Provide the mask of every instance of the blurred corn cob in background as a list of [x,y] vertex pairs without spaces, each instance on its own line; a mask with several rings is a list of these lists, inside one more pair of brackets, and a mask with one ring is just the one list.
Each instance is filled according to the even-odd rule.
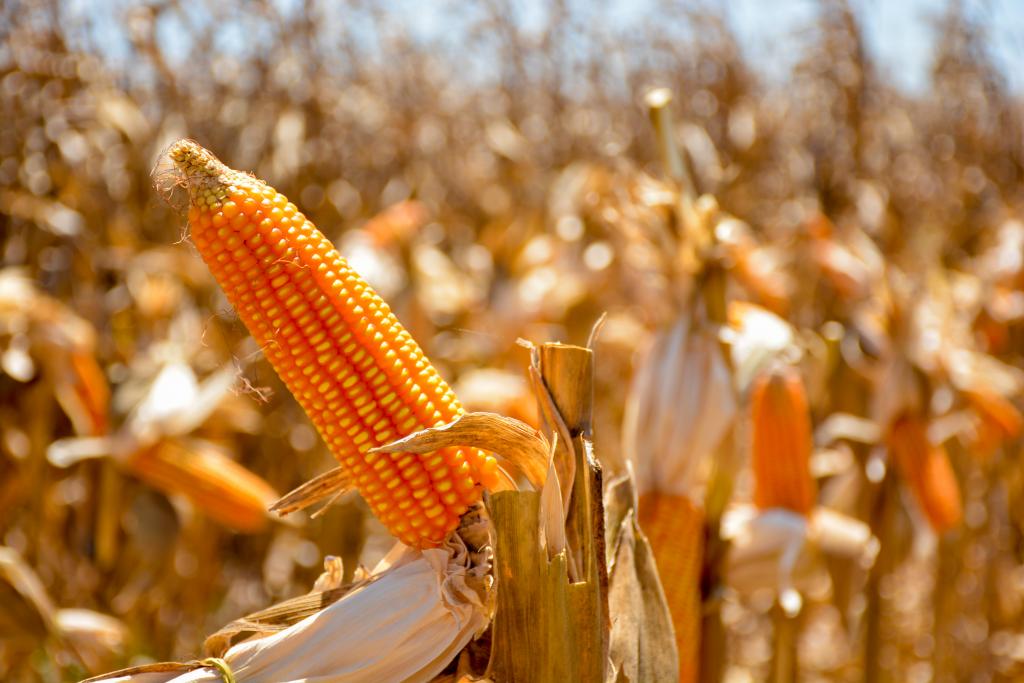
[[704,514],[702,508],[689,496],[649,491],[640,495],[638,521],[648,540],[654,554],[673,625],[679,657],[680,681],[696,681],[699,677],[703,603],[701,587],[704,554]]
[[811,475],[810,462],[812,447],[812,432],[805,388],[798,372],[790,366],[779,366],[755,379],[750,396],[752,422],[751,439],[751,456],[754,479],[754,504],[761,509],[780,507],[805,515],[809,514],[816,501],[816,485]]
[[124,467],[141,480],[159,490],[172,495],[184,495],[200,510],[215,520],[235,530],[252,533],[264,530],[268,522],[267,508],[277,497],[277,493],[261,478],[225,455],[219,448],[210,442],[196,439],[163,439],[154,444],[140,448],[125,457]]
[[429,455],[369,453],[371,449],[420,429],[450,422],[463,411],[455,396],[387,306],[322,235],[283,195],[251,176],[230,169],[197,144],[184,140],[174,143],[167,152],[187,186],[190,199],[189,222],[192,240],[268,359],[310,417],[351,481],[391,532],[410,546],[434,546],[457,526],[460,515],[499,479],[495,458],[475,449],[449,448]]
[[0,371],[19,382],[26,383],[35,378],[40,368],[54,385],[54,395],[71,421],[76,433],[85,436],[97,436],[108,430],[110,389],[103,371],[96,359],[97,334],[92,325],[61,302],[43,293],[19,268],[0,269]]
[[906,413],[898,416],[892,423],[887,433],[886,444],[898,470],[906,482],[922,512],[935,531],[942,534],[958,525],[962,517],[962,507],[960,490],[946,451],[929,440],[926,420],[920,414]]
[[680,666],[680,681],[697,681],[699,676],[703,607],[701,580],[704,567],[705,533],[705,496],[713,457],[731,446],[730,434],[737,410],[730,372],[713,327],[693,316],[683,316],[675,325],[656,336],[637,370],[628,395],[623,430],[624,452],[636,470],[640,525],[652,545],[675,630]]
[[[141,358],[140,362],[157,361],[156,374],[143,387],[124,386],[116,399],[126,404],[125,396],[135,393],[135,402],[126,420],[118,429],[93,437],[60,439],[49,445],[47,457],[51,464],[64,469],[89,458],[108,457],[117,467],[171,497],[186,499],[198,511],[233,530],[248,533],[263,532],[269,521],[268,508],[278,497],[277,492],[263,479],[229,457],[229,450],[219,446],[202,433],[203,427],[213,423],[219,409],[236,397],[231,393],[236,383],[236,370],[229,365],[200,382],[188,363],[174,357],[160,358],[169,351],[157,343],[152,350],[152,358]],[[219,426],[237,430],[239,425],[223,416]]]

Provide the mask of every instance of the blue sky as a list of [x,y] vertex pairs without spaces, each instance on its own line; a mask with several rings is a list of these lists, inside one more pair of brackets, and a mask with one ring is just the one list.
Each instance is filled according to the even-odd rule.
[[[863,23],[870,53],[882,71],[896,84],[913,91],[925,86],[932,56],[934,19],[943,13],[950,0],[851,0]],[[767,75],[776,79],[784,75],[800,53],[800,31],[811,26],[820,6],[820,0],[694,0],[695,5],[722,8],[751,60]],[[977,18],[987,28],[991,53],[1016,93],[1024,93],[1024,0],[951,0],[961,2],[969,14]],[[390,6],[400,8],[391,14],[402,19],[412,34],[451,37],[453,30],[448,21],[451,16],[472,12],[472,4],[463,4],[450,0],[392,0]],[[72,0],[71,7],[96,19],[97,30],[115,25],[131,2],[127,0]],[[657,3],[643,0],[605,0],[601,8],[604,20],[618,24],[639,16]],[[546,0],[520,0],[521,17],[543,21]],[[115,58],[126,54],[108,32],[101,44]],[[273,0],[285,13],[300,6],[298,0]],[[170,53],[179,52],[184,60],[187,47],[170,44]],[[168,24],[161,36],[172,43],[174,32]],[[251,37],[240,35],[239,40],[252,46]],[[344,21],[343,15],[330,19]]]
[[[866,39],[872,55],[893,81],[906,88],[917,90],[925,84],[931,60],[933,37],[933,19],[941,15],[949,3],[945,0],[854,0],[854,6],[864,23]],[[794,41],[786,39],[792,32],[812,22],[819,4],[816,0],[723,0],[737,33],[748,47],[750,56],[767,66],[769,72],[783,72],[796,56]],[[962,4],[970,15],[979,18],[988,30],[991,53],[1016,92],[1024,92],[1024,0],[963,0]]]

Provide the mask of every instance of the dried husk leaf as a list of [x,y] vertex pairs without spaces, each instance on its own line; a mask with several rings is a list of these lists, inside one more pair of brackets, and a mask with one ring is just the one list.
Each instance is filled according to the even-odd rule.
[[710,455],[715,452],[735,421],[737,406],[730,374],[714,331],[692,322],[689,316],[683,316],[673,327],[656,337],[635,375],[626,403],[623,428],[623,449],[628,460],[633,463],[640,493],[656,490],[675,495],[687,495],[703,501],[702,488]]
[[728,326],[722,330],[722,336],[729,344],[731,361],[737,390],[740,394],[745,394],[753,381],[767,367],[781,357],[793,363],[800,358],[800,352],[796,345],[796,332],[790,324],[780,317],[764,308],[748,302],[734,301],[728,305]]
[[526,477],[536,490],[540,490],[545,481],[550,455],[550,445],[540,432],[519,420],[492,413],[464,413],[448,424],[417,431],[403,438],[375,448],[370,451],[388,453],[405,452],[422,454],[451,446],[470,446],[493,452]]
[[[237,683],[348,683],[376,681],[401,681],[407,683],[427,683],[443,670],[471,638],[487,626],[486,556],[471,553],[457,535],[452,535],[443,547],[419,551],[398,544],[374,571],[372,576],[326,607],[274,633],[235,644],[220,655]],[[176,683],[221,682],[221,671],[201,662],[175,665],[192,670],[156,672],[151,667],[127,670],[92,679],[92,683],[172,681]]]
[[749,596],[760,590],[771,589],[780,597],[789,590],[814,597],[824,597],[829,587],[823,559],[825,555],[842,560],[859,562],[865,569],[871,566],[878,549],[878,543],[865,523],[828,508],[816,507],[808,517],[783,508],[761,510],[749,505],[737,505],[730,509],[723,520],[722,536],[730,542],[726,564],[726,575],[729,585],[744,596]]
[[325,506],[345,492],[353,488],[352,484],[343,467],[338,466],[306,482],[279,499],[270,506],[269,511],[284,516],[326,500]]
[[725,564],[725,577],[730,587],[742,595],[749,596],[759,590],[770,589],[780,596],[789,589],[804,592],[810,589],[816,576],[816,563],[808,551],[808,520],[806,516],[781,508],[762,510],[746,505],[731,508],[723,518],[722,537],[730,543]]
[[687,497],[651,492],[641,496],[639,503],[639,526],[646,536],[659,572],[675,635],[675,642],[678,653],[678,680],[687,682],[698,680],[701,636],[702,608],[701,579],[704,556],[704,511]]
[[[666,596],[663,591],[652,551],[635,520],[633,510],[629,510],[622,521],[616,544],[610,556],[614,559],[609,571],[609,608],[616,617],[612,623],[609,652],[610,666],[605,681],[680,681],[695,680],[692,673],[680,672],[680,659],[673,644],[672,619],[666,608]],[[694,673],[697,662],[695,657],[686,660]]]
[[101,670],[112,663],[123,651],[129,637],[128,629],[121,621],[110,616],[86,609],[67,608],[57,610],[55,617],[56,628],[64,639],[75,651],[90,671]]

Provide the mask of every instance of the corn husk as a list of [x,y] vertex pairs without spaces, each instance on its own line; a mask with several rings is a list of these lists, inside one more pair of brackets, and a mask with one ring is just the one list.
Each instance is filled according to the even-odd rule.
[[727,584],[742,596],[749,597],[762,590],[771,590],[787,609],[793,608],[798,612],[805,596],[823,600],[829,595],[830,581],[822,560],[826,556],[860,563],[865,569],[871,566],[878,548],[869,528],[866,524],[828,508],[817,507],[807,516],[781,508],[758,510],[755,506],[743,504],[731,507],[723,518],[722,536],[730,542],[726,563]]
[[656,561],[675,631],[681,681],[695,681],[698,674],[702,614],[701,577],[705,550],[704,507],[707,485],[716,466],[729,468],[726,462],[714,459],[729,440],[738,411],[732,377],[715,327],[687,314],[655,338],[636,374],[626,402],[622,444],[628,462],[635,469],[639,503],[639,523],[650,544]]
[[672,622],[679,656],[679,681],[696,681],[697,677],[701,638],[702,604],[701,585],[704,545],[704,511],[688,497],[651,492],[640,497],[638,520],[647,537],[662,578],[662,583]]
[[691,605],[696,608],[698,629],[685,644],[685,650],[678,650],[679,632],[675,632],[676,649],[672,647],[674,617],[671,612],[671,597],[665,593],[666,583],[659,578],[658,566],[651,544],[638,524],[636,491],[632,475],[627,466],[627,472],[607,483],[605,499],[605,524],[609,569],[609,608],[613,618],[610,635],[609,665],[605,681],[634,680],[693,680],[698,663],[700,599],[699,583],[683,580],[683,585],[692,586]]
[[800,358],[800,352],[796,344],[796,332],[790,324],[770,311],[749,302],[735,301],[728,305],[728,326],[722,330],[722,336],[729,346],[736,387],[740,394],[746,393],[754,379],[769,365],[780,357],[792,363]]
[[703,501],[701,486],[707,475],[708,461],[733,425],[738,410],[730,374],[714,331],[694,322],[690,316],[683,316],[670,328],[656,337],[644,357],[632,383],[625,408],[623,432],[623,448],[636,473],[638,491],[642,494],[655,490],[674,495],[687,495]]
[[[428,682],[438,675],[470,640],[487,626],[491,584],[486,578],[489,565],[488,552],[471,552],[460,536],[452,535],[441,548],[420,551],[397,544],[366,579],[332,604],[283,629],[233,645],[221,653],[215,653],[239,683],[344,683],[398,681],[407,683]],[[174,670],[156,671],[142,667],[91,679],[89,683],[191,683],[223,681],[223,673],[212,662],[205,666],[200,662],[160,665]]]

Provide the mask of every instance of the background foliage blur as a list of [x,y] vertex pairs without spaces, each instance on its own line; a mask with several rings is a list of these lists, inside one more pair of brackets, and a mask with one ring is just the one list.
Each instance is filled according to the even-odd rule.
[[[929,344],[957,343],[994,362],[1020,367],[1024,338],[1024,131],[1020,99],[993,63],[982,26],[957,3],[935,17],[934,61],[926,87],[913,94],[900,90],[868,56],[859,13],[842,0],[822,0],[798,43],[801,56],[781,84],[766,83],[718,11],[660,2],[625,31],[570,3],[554,3],[542,21],[502,0],[438,8],[433,37],[405,33],[398,3],[157,2],[121,8],[110,24],[57,0],[0,4],[0,546],[0,679],[63,680],[144,657],[190,659],[206,635],[233,618],[309,588],[326,554],[342,555],[348,574],[388,545],[359,500],[347,499],[318,519],[285,525],[250,510],[328,468],[330,458],[308,422],[254,347],[185,237],[177,196],[154,164],[164,146],[191,136],[233,167],[250,170],[292,198],[380,290],[469,406],[533,419],[517,337],[583,343],[600,312],[610,313],[598,347],[597,442],[607,467],[620,467],[618,432],[635,349],[679,310],[681,270],[650,228],[652,218],[672,222],[656,196],[664,166],[641,97],[653,85],[675,92],[676,135],[689,161],[692,186],[741,222],[741,255],[769,265],[771,288],[736,286],[729,296],[761,303],[797,325],[810,347],[838,340],[849,358],[876,358],[892,330],[860,305],[892,289],[895,310],[939,299]],[[881,581],[886,637],[879,665],[898,680],[1018,680],[1024,673],[1024,469],[1019,437],[1000,439],[981,459],[977,423],[950,430],[949,451],[964,495],[965,526],[936,551],[907,517],[883,542],[895,548]],[[806,680],[857,680],[864,672],[863,636],[834,606],[823,605],[807,616]],[[260,478],[239,498],[185,496],[178,475],[161,475],[160,462],[237,461]],[[770,649],[759,609],[733,601],[726,669],[732,681],[759,680]],[[867,416],[876,388],[852,371],[810,393],[816,422],[837,411]],[[965,404],[948,367],[913,359],[932,415],[959,415]],[[853,448],[851,463],[867,463],[870,449]],[[1015,374],[1011,383],[1005,398],[1020,405]]]

